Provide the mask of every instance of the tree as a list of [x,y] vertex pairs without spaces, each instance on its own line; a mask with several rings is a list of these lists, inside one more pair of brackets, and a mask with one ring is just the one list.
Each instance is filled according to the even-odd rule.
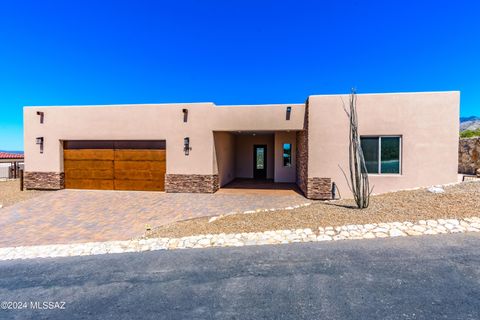
[[356,107],[357,97],[355,89],[352,90],[349,101],[349,109],[348,111],[344,104],[344,109],[349,119],[349,126],[350,130],[349,135],[349,159],[350,181],[347,177],[344,171],[343,172],[347,181],[347,184],[354,197],[354,199],[359,209],[367,208],[369,206],[370,196],[373,190],[369,186],[369,180],[364,157],[361,145],[360,137],[358,131],[358,120]]

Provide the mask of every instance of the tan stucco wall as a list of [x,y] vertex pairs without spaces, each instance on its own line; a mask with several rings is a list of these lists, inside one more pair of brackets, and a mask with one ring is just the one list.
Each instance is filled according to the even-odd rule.
[[[212,174],[218,171],[215,156],[213,131],[259,130],[268,131],[274,128],[297,129],[303,127],[304,106],[300,104],[231,106],[216,106],[212,103],[187,103],[181,104],[118,105],[104,106],[35,107],[24,107],[24,141],[26,161],[26,171],[51,172],[63,172],[63,153],[61,140],[163,140],[167,140],[167,174]],[[190,137],[191,150],[189,156],[185,156],[183,150],[183,137]],[[35,143],[35,137],[45,137],[44,154],[39,154],[39,147]],[[188,122],[183,122],[182,108],[189,109]],[[287,121],[285,117],[287,106],[292,106],[291,119]],[[40,124],[37,110],[45,113],[44,124]]]
[[[215,115],[213,121],[213,130],[218,131],[243,131],[247,130],[254,131],[296,130],[303,129],[305,106],[304,104],[277,104],[275,105],[263,105],[219,106],[215,106]],[[286,120],[286,110],[287,106],[291,106],[291,115],[290,120]]]
[[[260,106],[216,106],[212,103],[187,103],[181,104],[123,105],[67,107],[24,107],[25,171],[50,172],[63,172],[63,161],[61,140],[167,140],[167,174],[220,174],[224,183],[230,179],[232,167],[231,139],[235,139],[235,177],[253,177],[253,144],[267,143],[268,153],[268,177],[281,181],[294,181],[295,169],[290,171],[282,169],[281,142],[288,129],[295,145],[294,131],[304,129],[305,106],[301,104],[264,105]],[[358,95],[358,111],[361,135],[402,135],[402,175],[371,175],[371,184],[375,186],[374,193],[452,182],[456,181],[457,165],[459,114],[459,92],[376,94]],[[308,177],[330,178],[339,186],[342,196],[347,197],[349,193],[339,166],[348,171],[348,121],[342,106],[342,99],[348,105],[348,95],[309,96],[309,133]],[[213,131],[243,131],[241,135],[232,138],[230,133],[221,137],[220,148],[230,150],[218,158]],[[189,156],[185,156],[183,150],[183,137],[190,137],[191,150]],[[35,137],[45,137],[44,154],[39,154],[39,146],[35,144]],[[257,131],[255,141],[243,137],[246,131]],[[37,111],[45,111],[45,123],[40,125]],[[292,106],[291,120],[285,120],[286,106]],[[183,122],[183,107],[189,110],[188,123]],[[284,131],[275,135],[261,136],[262,132]],[[274,150],[276,150],[276,165],[273,159]]]
[[229,132],[214,132],[215,150],[215,161],[217,169],[216,173],[218,173],[219,177],[219,183],[220,187],[223,187],[234,179],[236,174],[235,171],[235,142],[236,138],[235,135]]
[[[370,184],[374,186],[374,193],[382,193],[388,191],[456,182],[457,178],[459,111],[459,92],[440,92],[436,93],[367,94],[358,95],[357,107],[360,135],[401,135],[403,144],[402,153],[402,175],[370,175]],[[348,95],[332,95],[328,96],[309,96],[309,144],[308,177],[330,177],[338,186],[343,197],[352,197],[339,166],[348,172],[348,154],[349,132],[348,119],[343,109],[342,99],[348,108]]]
[[254,136],[250,134],[246,134],[244,135],[237,135],[236,140],[236,177],[241,178],[253,178],[253,146],[256,144],[263,144],[267,145],[267,179],[274,179],[274,134],[257,134]]
[[[212,174],[213,168],[213,153],[212,118],[204,115],[212,113],[213,103],[200,103],[198,104],[172,104],[160,106],[156,105],[110,106],[54,107],[33,107],[24,109],[24,131],[26,163],[25,171],[54,172],[63,172],[63,155],[60,140],[136,140],[167,140],[167,173],[185,174],[189,173],[202,174]],[[183,137],[190,137],[191,150],[189,155],[185,156],[183,150]],[[44,153],[40,155],[38,145],[35,144],[35,137],[41,136],[45,138]],[[184,123],[182,109],[186,107],[190,110],[188,122]],[[44,124],[40,124],[37,110],[45,113]]]
[[[292,131],[288,132],[284,131],[280,131],[275,133],[275,149],[274,160],[275,164],[274,179],[275,182],[289,182],[293,183],[296,182],[296,132]],[[292,163],[291,167],[287,167],[283,166],[283,143],[290,143],[292,146]]]

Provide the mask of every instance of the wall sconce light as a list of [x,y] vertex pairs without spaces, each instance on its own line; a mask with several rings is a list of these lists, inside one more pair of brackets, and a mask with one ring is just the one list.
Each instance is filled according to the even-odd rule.
[[44,142],[44,138],[42,137],[37,137],[36,140],[36,144],[40,146],[40,153],[43,153]]
[[289,105],[286,109],[286,120],[290,120],[291,111],[291,107]]
[[189,152],[191,149],[189,139],[189,137],[185,137],[184,140],[184,151],[185,155],[189,156]]
[[188,109],[182,109],[183,115],[183,122],[187,122],[188,118]]
[[36,113],[39,117],[40,115],[40,123],[43,124],[44,120],[44,112],[38,111]]

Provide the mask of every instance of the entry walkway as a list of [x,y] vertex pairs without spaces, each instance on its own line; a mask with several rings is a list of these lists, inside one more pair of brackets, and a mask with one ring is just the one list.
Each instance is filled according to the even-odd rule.
[[297,185],[293,183],[275,183],[270,179],[265,180],[249,179],[242,179],[238,178],[233,181],[225,186],[219,189],[216,194],[220,194],[257,195],[284,196],[293,196],[298,195],[303,196]]

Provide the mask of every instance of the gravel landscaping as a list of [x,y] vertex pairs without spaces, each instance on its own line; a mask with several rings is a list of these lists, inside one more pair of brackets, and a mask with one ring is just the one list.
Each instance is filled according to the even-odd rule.
[[32,198],[46,193],[47,191],[30,190],[20,191],[20,182],[17,178],[17,180],[0,181],[0,206],[6,207],[14,204],[18,202]]
[[365,210],[359,210],[353,207],[353,201],[347,200],[324,202],[316,202],[310,205],[289,207],[289,210],[262,211],[216,217],[200,218],[178,222],[158,228],[144,236],[130,240],[30,246],[21,246],[0,248],[0,260],[77,256],[131,252],[140,252],[158,250],[174,250],[178,249],[286,244],[300,242],[315,242],[417,236],[472,232],[480,233],[480,182],[469,182],[446,187],[444,193],[431,193],[424,189],[386,194],[372,197],[371,206]]
[[404,191],[372,196],[370,207],[363,210],[356,209],[353,200],[341,200],[326,202],[316,202],[311,205],[290,210],[284,210],[269,212],[258,212],[246,214],[236,214],[220,217],[213,221],[209,217],[182,221],[159,227],[148,233],[146,237],[181,237],[205,234],[260,232],[271,230],[281,230],[304,229],[319,230],[319,228],[364,224],[383,223],[398,221],[406,221],[417,222],[421,220],[442,219],[460,219],[478,216],[480,212],[480,181],[462,183],[445,187],[445,192],[436,194],[423,189]]

